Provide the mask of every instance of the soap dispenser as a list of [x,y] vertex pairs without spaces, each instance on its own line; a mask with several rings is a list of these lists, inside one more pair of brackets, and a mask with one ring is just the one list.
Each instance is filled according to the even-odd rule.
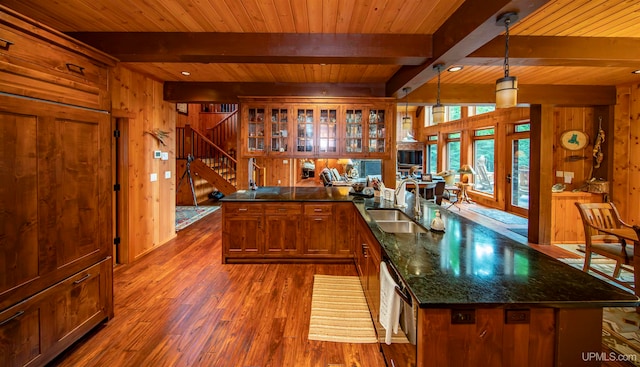
[[444,232],[445,229],[443,220],[442,220],[440,211],[436,209],[435,213],[435,217],[431,222],[430,227],[432,231],[439,232]]

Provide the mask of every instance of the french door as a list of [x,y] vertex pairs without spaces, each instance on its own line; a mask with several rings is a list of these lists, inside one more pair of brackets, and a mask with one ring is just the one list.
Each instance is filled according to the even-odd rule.
[[529,133],[517,133],[509,138],[510,154],[509,164],[507,166],[507,178],[506,207],[507,211],[528,217],[529,201],[529,184],[530,150],[530,142]]

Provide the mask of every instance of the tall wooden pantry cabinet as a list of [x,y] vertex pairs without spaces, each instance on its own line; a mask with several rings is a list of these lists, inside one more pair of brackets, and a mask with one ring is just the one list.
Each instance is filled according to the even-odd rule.
[[0,317],[0,366],[40,366],[45,364],[102,321],[113,316],[112,213],[111,122],[108,71],[116,62],[112,58],[88,48],[62,34],[0,6]]

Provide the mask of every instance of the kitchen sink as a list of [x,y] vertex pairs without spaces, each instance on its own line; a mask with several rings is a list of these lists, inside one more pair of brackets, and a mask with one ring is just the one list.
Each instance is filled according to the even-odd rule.
[[421,226],[413,222],[409,221],[376,221],[381,230],[388,233],[425,233],[428,231]]
[[377,222],[380,221],[411,221],[410,217],[404,213],[398,210],[394,209],[379,209],[375,210],[368,210],[369,216]]

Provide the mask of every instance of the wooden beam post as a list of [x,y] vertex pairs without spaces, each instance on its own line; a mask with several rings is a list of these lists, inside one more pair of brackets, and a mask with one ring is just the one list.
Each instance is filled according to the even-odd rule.
[[553,105],[532,105],[530,109],[530,122],[531,126],[530,139],[530,167],[531,175],[529,191],[529,242],[547,245],[551,243],[551,219],[553,175],[553,147],[555,139],[553,125]]

